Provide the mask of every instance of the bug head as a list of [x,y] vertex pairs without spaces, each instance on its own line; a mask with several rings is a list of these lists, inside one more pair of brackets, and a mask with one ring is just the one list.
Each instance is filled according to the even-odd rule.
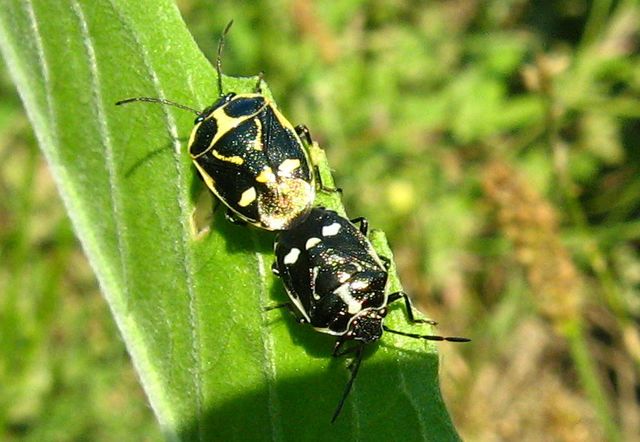
[[387,313],[386,307],[381,309],[366,309],[361,311],[350,321],[349,331],[345,337],[358,341],[362,341],[364,344],[373,342],[381,338],[383,331],[383,327],[382,322]]
[[226,105],[233,100],[233,98],[238,94],[234,93],[229,93],[222,96],[210,106],[209,106],[202,111],[198,113],[198,115],[194,121],[194,125],[200,123],[208,117],[217,109],[221,107]]

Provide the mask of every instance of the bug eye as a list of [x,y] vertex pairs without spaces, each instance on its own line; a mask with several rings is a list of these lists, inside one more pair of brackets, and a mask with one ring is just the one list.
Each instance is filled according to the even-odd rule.
[[212,106],[205,108],[196,118],[194,122],[194,125],[198,125],[197,124],[202,122],[218,107],[217,103]]
[[244,116],[248,116],[256,114],[264,105],[264,98],[251,97],[249,98],[237,98],[230,101],[224,108],[225,113],[230,117],[236,118]]

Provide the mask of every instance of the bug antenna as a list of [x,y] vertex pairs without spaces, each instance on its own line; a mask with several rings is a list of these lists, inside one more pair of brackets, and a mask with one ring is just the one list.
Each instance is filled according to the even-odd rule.
[[222,78],[221,63],[222,53],[224,46],[226,36],[233,23],[231,19],[224,29],[221,35],[218,46],[216,64],[216,69],[218,77],[218,82],[220,97],[225,93],[223,93]]
[[349,367],[351,371],[351,376],[348,382],[345,387],[342,397],[331,419],[331,423],[335,422],[339,415],[352,388],[355,379],[359,370],[360,365],[362,360],[363,352],[363,345],[361,345],[355,350],[356,354],[354,358]]
[[462,342],[468,342],[472,339],[461,337],[450,337],[435,335],[423,335],[411,333],[404,332],[391,329],[383,325],[384,330],[391,333],[409,337],[418,339],[422,339],[436,341]]
[[135,102],[142,102],[157,103],[172,106],[195,113],[196,115],[200,115],[201,111],[195,109],[188,106],[184,105],[168,100],[159,98],[145,97],[136,97],[118,101],[114,104],[121,105],[130,103]]

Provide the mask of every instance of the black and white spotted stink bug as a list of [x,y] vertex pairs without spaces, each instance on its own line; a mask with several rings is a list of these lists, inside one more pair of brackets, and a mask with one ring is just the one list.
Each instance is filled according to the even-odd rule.
[[233,92],[223,93],[221,57],[225,37],[232,23],[231,21],[223,32],[219,43],[216,66],[220,96],[215,103],[201,111],[165,99],[145,97],[130,98],[115,103],[119,105],[134,102],[150,102],[174,106],[197,114],[189,142],[189,152],[192,160],[207,186],[230,210],[229,215],[232,220],[239,220],[267,230],[285,230],[304,218],[310,209],[315,198],[314,174],[302,137],[309,146],[311,142],[308,130],[303,126],[294,127],[278,110],[273,101],[261,93],[260,85],[263,78],[260,74],[254,93],[237,94]]
[[[362,357],[364,345],[380,339],[384,331],[414,338],[442,341],[467,342],[467,338],[415,334],[391,329],[383,324],[389,303],[403,299],[409,321],[413,323],[435,323],[414,317],[409,297],[403,292],[388,293],[388,261],[378,256],[367,237],[368,225],[364,217],[350,221],[340,216],[336,212],[322,208],[313,208],[305,220],[293,228],[279,233],[275,246],[275,261],[272,268],[273,272],[282,279],[291,302],[277,305],[268,309],[288,307],[300,322],[311,324],[317,331],[335,336],[337,340],[333,352],[334,357],[355,353],[354,362],[350,365],[351,375],[331,422],[336,420],[350,391],[358,371]],[[347,347],[346,343],[351,341],[356,343]],[[356,228],[354,222],[360,223],[360,229]]]

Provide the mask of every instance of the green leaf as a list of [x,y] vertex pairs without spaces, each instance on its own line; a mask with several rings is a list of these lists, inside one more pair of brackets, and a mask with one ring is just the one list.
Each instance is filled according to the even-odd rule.
[[[46,156],[74,226],[116,320],[150,402],[167,438],[179,440],[317,440],[327,433],[335,440],[454,440],[458,438],[443,404],[437,381],[438,359],[433,345],[390,335],[369,349],[353,391],[336,425],[328,424],[348,378],[347,361],[331,359],[332,339],[297,324],[286,311],[265,311],[264,306],[287,299],[281,284],[271,276],[273,234],[227,223],[219,209],[211,219],[208,234],[195,233],[191,217],[202,189],[185,148],[194,115],[161,105],[114,106],[115,101],[134,96],[163,97],[202,109],[218,96],[215,71],[195,45],[174,4],[164,0],[40,1],[10,0],[0,10],[0,47],[43,151]],[[256,79],[225,79],[225,88],[240,92],[252,90]],[[408,329],[400,304],[394,307],[387,324],[399,329]],[[391,256],[383,236],[378,232],[374,241],[381,253]],[[313,150],[324,176],[329,172],[321,150]],[[322,203],[337,206],[331,199]],[[392,288],[400,288],[396,278]]]

